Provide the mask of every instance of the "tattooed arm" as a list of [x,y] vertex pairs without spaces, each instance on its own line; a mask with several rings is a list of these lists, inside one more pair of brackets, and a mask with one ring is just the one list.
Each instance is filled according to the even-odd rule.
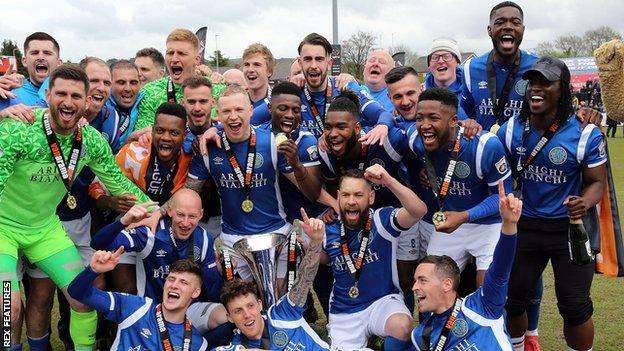
[[311,239],[310,244],[300,264],[297,274],[297,278],[288,294],[289,301],[302,308],[306,303],[307,295],[315,277],[318,269],[320,255],[322,251],[322,242],[325,235],[325,225],[323,221],[315,218],[310,219],[302,207],[301,212],[303,220],[301,223],[302,228]]

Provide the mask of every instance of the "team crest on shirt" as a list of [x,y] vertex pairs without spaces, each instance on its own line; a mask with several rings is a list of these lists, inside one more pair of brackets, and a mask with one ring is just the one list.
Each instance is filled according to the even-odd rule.
[[378,158],[373,158],[369,163],[370,166],[377,164],[378,164],[382,167],[385,168],[385,164],[384,161]]
[[487,89],[488,83],[487,85],[487,81],[480,81],[478,84],[478,88],[481,89]]
[[165,250],[164,250],[161,249],[156,251],[156,257],[165,257],[167,253]]
[[458,337],[460,338],[465,336],[468,332],[468,324],[464,319],[460,318],[456,319],[455,324],[452,330],[453,334]]
[[501,159],[495,163],[495,166],[497,170],[500,174],[504,174],[506,173],[508,169],[506,160],[504,156]]
[[526,151],[526,150],[527,149],[522,146],[518,146],[517,148],[516,146],[516,151],[518,155],[524,156]]
[[213,158],[213,163],[214,161],[215,165],[222,165],[223,163],[223,158],[217,156]]
[[454,174],[459,178],[463,179],[467,178],[470,174],[470,168],[468,164],[462,161],[458,161],[456,164]]
[[517,94],[521,96],[524,96],[526,89],[528,85],[528,81],[523,79],[521,79],[517,81],[514,88]]
[[256,169],[260,169],[262,166],[264,162],[264,158],[261,153],[256,153],[256,157],[254,165],[255,170]]
[[317,160],[318,158],[318,149],[316,145],[309,146],[306,150],[311,160]]
[[558,146],[550,150],[549,154],[548,155],[549,159],[553,164],[558,165],[563,164],[567,159],[567,152],[562,147]]
[[281,348],[282,347],[286,346],[288,342],[288,338],[287,334],[283,331],[282,330],[278,330],[273,333],[271,340],[272,338],[272,343],[276,346]]

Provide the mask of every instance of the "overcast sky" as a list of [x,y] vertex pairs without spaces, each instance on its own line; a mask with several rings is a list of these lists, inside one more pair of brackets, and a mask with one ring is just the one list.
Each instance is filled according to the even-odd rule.
[[[59,41],[61,48],[61,58],[75,62],[88,55],[104,58],[131,58],[139,48],[151,46],[163,51],[167,34],[173,29],[181,27],[194,31],[202,26],[208,26],[207,55],[215,50],[215,34],[218,34],[218,46],[224,55],[231,58],[240,57],[245,47],[252,42],[260,42],[268,46],[276,57],[295,57],[297,45],[306,34],[315,31],[332,40],[332,25],[331,0],[297,0],[293,1],[265,0],[184,0],[180,1],[144,0],[133,1],[107,0],[70,0],[36,1],[30,0],[1,1],[0,39],[11,38],[21,47],[26,36],[35,31],[47,31]],[[492,46],[486,31],[489,11],[499,0],[458,1],[442,0],[338,0],[339,40],[344,40],[359,30],[373,33],[378,37],[376,46],[406,45],[420,54],[425,54],[433,38],[445,36],[456,38],[462,51],[484,52]],[[523,7],[526,27],[522,49],[533,49],[540,41],[551,40],[562,34],[585,31],[605,24],[624,33],[624,2],[617,0],[568,1],[562,0],[517,1]]]

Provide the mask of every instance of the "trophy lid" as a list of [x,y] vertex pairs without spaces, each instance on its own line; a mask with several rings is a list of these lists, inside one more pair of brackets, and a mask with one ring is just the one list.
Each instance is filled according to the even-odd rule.
[[243,251],[252,252],[266,250],[274,247],[279,246],[284,243],[287,239],[285,235],[278,233],[268,233],[264,234],[258,234],[249,236],[238,241],[233,245],[234,250],[238,252]]

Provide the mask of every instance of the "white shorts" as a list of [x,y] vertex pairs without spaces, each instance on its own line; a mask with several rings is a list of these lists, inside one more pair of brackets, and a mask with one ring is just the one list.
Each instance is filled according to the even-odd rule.
[[198,225],[202,228],[206,230],[209,234],[211,234],[213,239],[216,239],[221,233],[221,216],[211,216],[213,217],[209,217],[207,222],[202,222],[200,221]]
[[434,229],[433,225],[421,220],[406,231],[402,231],[398,239],[397,260],[408,261],[415,261],[426,256],[428,244],[432,233]]
[[400,294],[390,294],[377,300],[365,309],[356,313],[329,314],[328,330],[331,348],[331,350],[339,350],[343,351],[352,350],[368,350],[366,347],[369,336],[376,335],[382,337],[386,336],[384,329],[387,321],[392,315],[399,313],[412,317],[404,302]]
[[[253,280],[253,276],[246,261],[237,253],[232,248],[234,243],[249,236],[245,236],[222,233],[221,236],[222,244],[222,248],[228,248],[230,252],[230,256],[235,259],[237,264],[236,271],[243,280],[248,281]],[[280,254],[277,266],[276,273],[277,278],[284,278],[287,270],[287,257],[288,251],[285,245]],[[287,222],[284,226],[273,232],[288,235],[291,229],[291,225]]]
[[187,310],[186,315],[191,323],[202,335],[209,331],[208,323],[212,314],[216,307],[220,306],[220,303],[210,302],[195,302],[190,305]]
[[427,253],[430,255],[447,255],[453,258],[462,271],[472,255],[476,258],[477,270],[486,270],[492,261],[494,249],[499,239],[502,223],[486,224],[482,224],[464,223],[456,230],[450,234],[434,231],[428,246]]
[[[87,213],[86,215],[78,219],[67,221],[63,221],[61,222],[66,232],[75,245],[81,257],[84,266],[88,266],[95,251],[90,245],[91,239],[91,214]],[[36,266],[27,265],[27,271],[29,276],[33,278],[40,278],[38,279],[48,278],[48,275]]]

